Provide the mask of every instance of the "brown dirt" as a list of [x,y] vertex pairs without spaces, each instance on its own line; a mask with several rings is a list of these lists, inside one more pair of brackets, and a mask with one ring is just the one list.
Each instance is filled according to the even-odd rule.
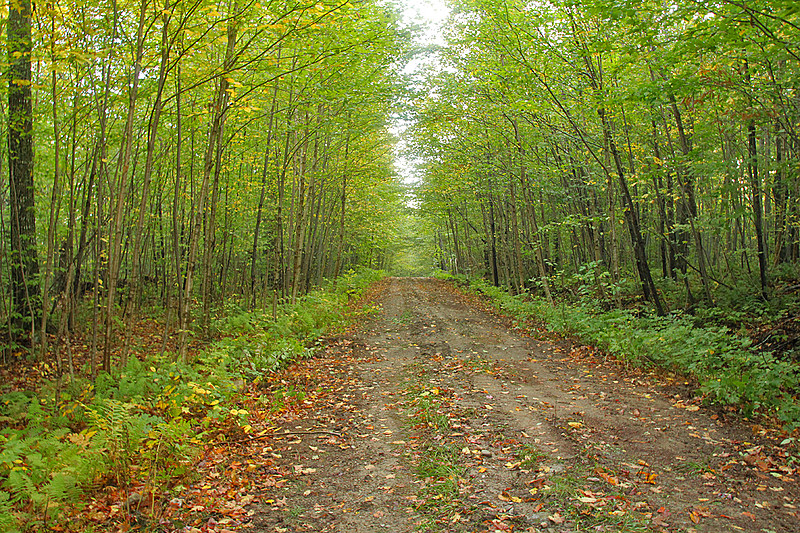
[[[253,508],[252,531],[265,532],[547,531],[800,532],[797,473],[746,424],[699,405],[698,401],[643,374],[632,373],[585,348],[535,339],[456,291],[450,284],[432,279],[391,278],[383,282],[374,302],[381,309],[351,334],[331,342],[322,354],[287,373],[286,384],[311,391],[308,408],[285,420],[281,430],[295,433],[266,443],[260,453],[273,454],[276,470],[286,474],[281,482],[265,488],[259,505]],[[424,470],[428,464],[452,460],[457,470],[449,477]]]

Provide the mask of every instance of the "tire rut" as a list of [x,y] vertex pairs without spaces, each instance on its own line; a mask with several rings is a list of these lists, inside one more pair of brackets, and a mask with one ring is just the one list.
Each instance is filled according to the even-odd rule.
[[[377,300],[382,311],[318,357],[305,363],[314,385],[329,388],[324,400],[302,412],[301,418],[286,421],[285,427],[332,428],[344,435],[275,441],[270,452],[277,455],[287,482],[266,489],[252,524],[254,531],[404,532],[417,531],[600,531],[798,531],[800,524],[794,503],[798,496],[795,477],[764,475],[740,459],[747,436],[739,427],[726,425],[688,403],[690,399],[670,397],[643,376],[630,376],[620,368],[561,345],[536,340],[508,327],[504,320],[479,309],[447,284],[433,279],[389,278]],[[425,461],[445,449],[460,471],[450,479],[453,490],[437,500],[431,491],[446,481],[420,474]],[[438,425],[415,418],[423,397]]]

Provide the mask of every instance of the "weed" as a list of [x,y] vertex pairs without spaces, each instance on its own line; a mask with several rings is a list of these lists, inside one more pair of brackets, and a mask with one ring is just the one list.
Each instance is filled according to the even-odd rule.
[[298,507],[294,507],[286,510],[287,516],[290,519],[296,519],[301,517],[306,511],[305,507],[299,506]]
[[436,397],[437,389],[431,390],[422,390],[419,395],[412,399],[410,403],[411,412],[410,421],[416,425],[426,425],[437,431],[446,431],[449,427],[449,418],[441,411],[440,404]]
[[418,477],[425,481],[425,485],[420,491],[419,495],[423,502],[417,509],[424,514],[433,514],[438,520],[455,515],[461,508],[461,503],[455,498],[459,491],[459,482],[466,469],[458,464],[460,456],[458,448],[453,444],[444,446],[432,445],[426,448],[416,470]]
[[302,402],[306,396],[306,392],[297,388],[293,385],[283,386],[274,391],[272,395],[272,405],[270,411],[274,413],[283,410],[292,405],[295,405]]
[[617,309],[606,311],[585,298],[573,306],[562,302],[554,306],[542,298],[532,298],[527,295],[512,296],[502,288],[491,286],[482,279],[471,282],[471,290],[484,294],[493,300],[496,306],[518,318],[543,322],[550,330],[577,337],[598,347],[628,363],[643,366],[657,365],[693,376],[701,383],[701,390],[712,402],[740,406],[747,416],[757,412],[775,416],[790,431],[800,426],[800,404],[792,397],[800,387],[800,370],[795,363],[777,357],[772,353],[754,350],[748,338],[736,334],[725,326],[699,325],[692,317],[677,315],[659,317],[631,310]]
[[540,461],[548,457],[547,454],[543,453],[533,446],[528,444],[523,444],[517,455],[519,460],[521,461],[520,466],[524,469],[531,469],[537,466]]
[[680,472],[700,475],[706,473],[711,473],[716,474],[715,470],[710,466],[706,464],[691,461],[687,461],[680,464],[676,469],[676,470]]
[[389,318],[389,321],[394,324],[400,326],[405,326],[411,323],[414,317],[413,313],[408,309],[401,314],[395,317]]

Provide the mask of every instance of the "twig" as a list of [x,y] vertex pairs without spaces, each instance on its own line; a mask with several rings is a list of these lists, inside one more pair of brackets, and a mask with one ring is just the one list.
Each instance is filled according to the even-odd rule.
[[334,431],[324,430],[317,430],[313,431],[288,431],[281,433],[266,434],[254,437],[243,438],[233,441],[228,441],[229,444],[235,444],[260,440],[270,438],[297,435],[331,435],[343,438],[342,434]]

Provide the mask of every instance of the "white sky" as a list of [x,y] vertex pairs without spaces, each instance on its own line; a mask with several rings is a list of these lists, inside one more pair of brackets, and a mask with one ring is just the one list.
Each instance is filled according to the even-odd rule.
[[[445,45],[442,28],[449,13],[445,0],[394,0],[402,9],[405,23],[418,25],[423,28],[423,32],[419,39],[419,44],[426,45],[436,44]],[[405,183],[409,185],[416,183],[419,179],[418,172],[416,168],[417,161],[406,157],[403,153],[405,146],[403,139],[403,133],[407,127],[398,118],[392,127],[392,132],[400,138],[395,155],[395,167]],[[413,76],[421,71],[430,61],[415,59],[405,66],[404,72]]]
[[449,9],[446,5],[444,0],[396,0],[397,4],[403,8],[404,16],[404,21],[408,23],[416,23],[427,27],[423,39],[423,43],[428,44],[445,44],[442,36],[441,27],[449,13]]

